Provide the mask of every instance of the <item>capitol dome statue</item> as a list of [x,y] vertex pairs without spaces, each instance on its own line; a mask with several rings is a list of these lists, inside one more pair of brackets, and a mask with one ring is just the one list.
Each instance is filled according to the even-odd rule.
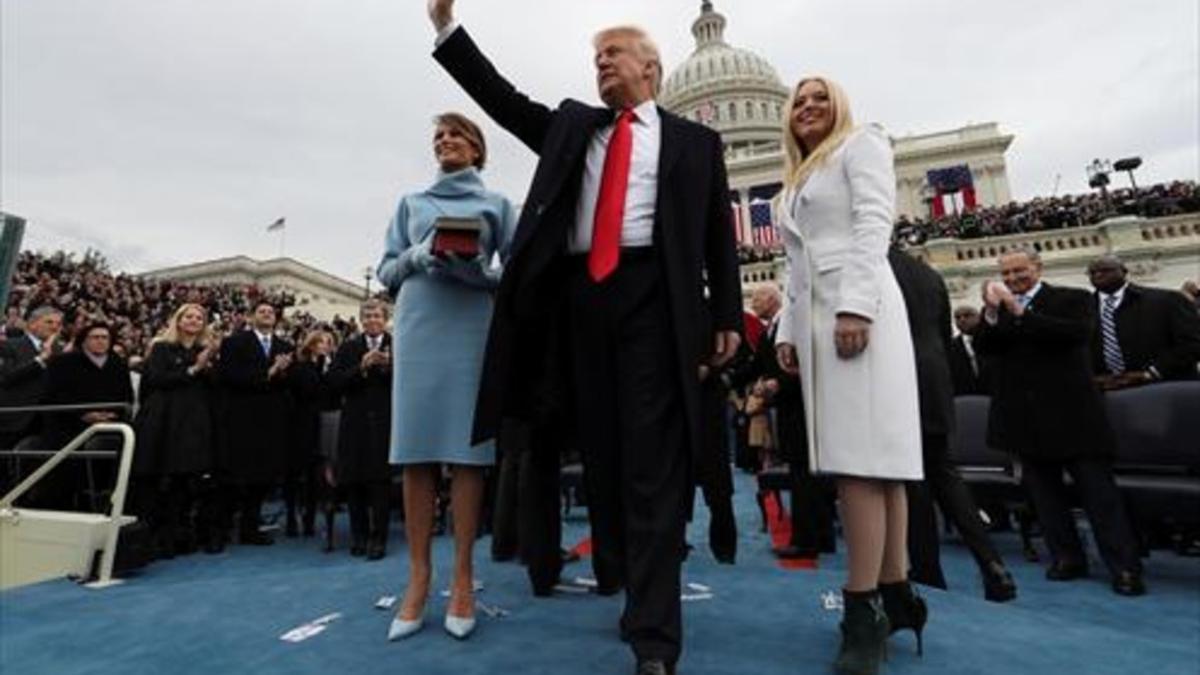
[[724,39],[725,17],[714,10],[712,1],[702,2],[701,14],[693,23],[692,30],[696,43],[694,52],[666,78],[659,99],[661,105],[675,114],[706,124],[722,134],[728,161],[759,155],[778,155],[780,151],[780,130],[782,110],[789,93],[771,64],[753,52],[729,45]]

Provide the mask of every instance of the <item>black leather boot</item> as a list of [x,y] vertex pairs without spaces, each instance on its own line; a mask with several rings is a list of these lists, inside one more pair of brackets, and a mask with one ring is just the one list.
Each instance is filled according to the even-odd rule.
[[1016,598],[1017,592],[1016,584],[1011,574],[1000,561],[991,561],[981,571],[983,579],[985,599],[992,602],[1007,602]]
[[879,590],[884,610],[890,625],[890,634],[905,629],[912,629],[916,638],[918,656],[923,654],[922,632],[928,617],[928,608],[924,599],[917,595],[908,581],[880,585]]
[[854,592],[843,590],[844,616],[841,625],[842,641],[838,656],[834,664],[834,670],[837,675],[877,675],[880,663],[884,656],[889,628],[888,618],[883,609],[879,591]]

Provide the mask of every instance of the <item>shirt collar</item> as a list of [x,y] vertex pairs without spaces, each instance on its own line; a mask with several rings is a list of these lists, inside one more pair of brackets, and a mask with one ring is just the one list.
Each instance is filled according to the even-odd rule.
[[255,329],[254,328],[254,332],[260,342],[264,341],[268,341],[272,340],[272,335],[267,333],[262,333]]
[[1125,283],[1117,290],[1111,293],[1107,293],[1101,292],[1099,293],[1101,300],[1106,301],[1111,297],[1115,303],[1119,304],[1122,302],[1125,291],[1128,287],[1128,283]]
[[1043,286],[1043,282],[1039,280],[1030,290],[1023,295],[1027,302],[1031,302],[1041,290]]
[[34,334],[27,332],[26,335],[30,341],[33,345],[36,351],[40,352],[42,348],[43,341],[37,338]]
[[[655,99],[648,99],[631,109],[635,116],[635,123],[653,127],[659,123],[659,113]],[[614,119],[615,121],[616,111],[614,111]]]
[[84,350],[84,355],[98,368],[103,369],[109,357],[106,355],[98,357]]

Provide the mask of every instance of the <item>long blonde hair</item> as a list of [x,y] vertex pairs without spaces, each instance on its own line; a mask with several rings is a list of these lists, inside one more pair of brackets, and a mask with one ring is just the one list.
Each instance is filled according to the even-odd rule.
[[212,336],[208,322],[208,313],[206,308],[196,303],[184,303],[174,312],[165,329],[154,339],[153,344],[164,342],[176,344],[181,344],[181,340],[178,327],[180,321],[184,313],[190,309],[198,310],[203,315],[204,326],[197,336],[194,344],[204,348],[208,347],[212,340]]
[[[785,152],[784,193],[802,187],[812,173],[832,155],[855,129],[848,98],[844,90],[834,80],[821,76],[810,76],[801,79],[793,90],[785,106],[782,133]],[[796,96],[801,87],[810,82],[818,82],[824,86],[829,95],[833,124],[829,135],[813,149],[805,149],[791,129]]]

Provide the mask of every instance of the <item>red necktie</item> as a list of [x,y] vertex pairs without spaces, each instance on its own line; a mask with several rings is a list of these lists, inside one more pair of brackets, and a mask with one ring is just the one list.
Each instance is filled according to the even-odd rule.
[[594,281],[599,282],[609,276],[618,267],[620,238],[624,214],[632,149],[632,122],[635,116],[631,110],[625,109],[619,113],[607,148],[594,219],[592,244],[588,259],[589,274]]

